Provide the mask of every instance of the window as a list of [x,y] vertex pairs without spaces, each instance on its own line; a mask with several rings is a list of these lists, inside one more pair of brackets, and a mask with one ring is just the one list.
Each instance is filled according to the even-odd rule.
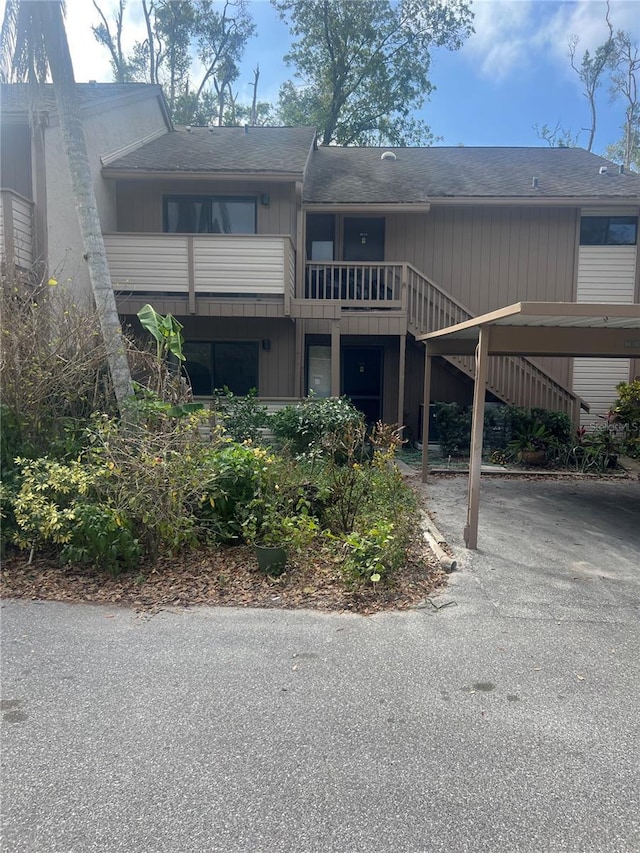
[[168,233],[211,233],[256,234],[256,198],[213,196],[173,196],[164,198],[164,231]]
[[589,246],[604,245],[635,245],[637,241],[638,218],[631,216],[590,216],[581,218],[580,244]]
[[258,342],[185,342],[184,347],[185,362],[184,366],[190,380],[194,395],[202,396],[211,395],[215,389],[227,386],[235,395],[244,396],[253,388],[258,389]]

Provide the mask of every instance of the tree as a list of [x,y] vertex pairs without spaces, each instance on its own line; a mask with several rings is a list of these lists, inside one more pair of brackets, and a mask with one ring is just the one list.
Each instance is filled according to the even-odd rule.
[[576,54],[579,37],[573,36],[569,41],[569,55],[571,67],[576,73],[583,86],[583,95],[588,100],[591,122],[589,127],[584,129],[589,131],[587,147],[588,152],[592,150],[597,128],[596,90],[601,86],[602,75],[615,59],[616,46],[613,36],[613,29],[609,17],[609,3],[607,2],[606,22],[609,30],[609,36],[607,40],[596,48],[592,55],[587,49],[584,53],[579,65],[576,64]]
[[95,304],[107,353],[109,367],[119,409],[123,412],[127,399],[132,393],[132,382],[103,240],[93,187],[93,179],[89,163],[77,91],[64,23],[64,8],[62,0],[7,0],[0,38],[4,79],[34,83],[44,82],[50,70],[66,156]]
[[[123,56],[121,48],[122,14],[126,0],[120,0],[112,27],[98,3],[93,0],[102,22],[93,28],[94,36],[111,53],[114,78],[162,84],[172,118],[179,123],[223,123],[229,102],[234,100],[231,84],[237,79],[240,61],[248,40],[254,33],[255,27],[249,14],[247,0],[225,0],[221,3],[203,0],[141,0],[147,34],[146,38],[135,43],[129,57]],[[194,67],[199,70],[194,82]]]
[[91,28],[98,42],[106,46],[111,55],[111,61],[115,82],[122,83],[128,82],[131,78],[131,71],[122,48],[122,35],[124,15],[126,4],[125,0],[119,0],[117,9],[115,13],[115,34],[111,32],[110,24],[97,3],[93,0],[93,4],[101,18],[101,23]]
[[289,79],[280,89],[279,109],[281,122],[292,125],[311,124],[318,128],[323,144],[366,144],[374,137],[389,144],[425,143],[433,139],[427,124],[411,117],[413,111],[420,108],[434,88],[428,77],[432,49],[439,46],[457,50],[472,32],[472,13],[464,0],[282,0],[271,0],[281,17],[288,25],[294,40],[285,61],[294,68],[299,85]]
[[574,134],[572,131],[561,126],[560,122],[557,122],[553,128],[545,123],[541,127],[537,124],[532,125],[538,139],[545,141],[551,147],[569,148],[577,146],[579,134]]
[[615,66],[611,76],[610,92],[613,99],[623,97],[625,104],[625,116],[622,128],[622,139],[607,148],[607,156],[622,163],[627,169],[631,168],[640,172],[640,99],[638,88],[640,73],[640,45],[633,43],[629,32],[619,30],[615,36]]

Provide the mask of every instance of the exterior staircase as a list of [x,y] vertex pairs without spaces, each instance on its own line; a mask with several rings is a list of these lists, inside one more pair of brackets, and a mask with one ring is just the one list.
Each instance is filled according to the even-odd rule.
[[[487,389],[499,399],[508,404],[531,407],[535,406],[567,413],[575,423],[582,402],[579,397],[556,380],[544,370],[526,357],[504,356],[489,357]],[[416,336],[457,324],[473,318],[473,314],[411,264],[403,264],[406,288],[407,326],[409,332]],[[468,356],[446,356],[446,361],[470,377],[475,375],[474,357]]]

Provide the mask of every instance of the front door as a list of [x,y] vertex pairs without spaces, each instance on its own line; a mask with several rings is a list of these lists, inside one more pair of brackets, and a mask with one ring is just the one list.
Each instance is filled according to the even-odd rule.
[[375,262],[384,260],[385,218],[361,217],[345,217],[343,235],[343,257],[344,261],[363,262]]
[[363,412],[368,423],[372,424],[381,419],[382,411],[382,381],[383,347],[370,347],[348,346],[343,348],[342,355],[342,393],[349,398],[358,409]]

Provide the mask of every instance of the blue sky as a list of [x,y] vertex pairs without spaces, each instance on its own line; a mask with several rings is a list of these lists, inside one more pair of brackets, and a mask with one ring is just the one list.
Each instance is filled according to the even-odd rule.
[[[477,0],[473,5],[476,32],[459,52],[437,51],[433,56],[431,79],[437,88],[421,114],[445,145],[542,145],[532,126],[561,124],[577,133],[588,121],[587,105],[566,54],[569,37],[579,36],[578,55],[606,39],[605,0]],[[282,60],[288,45],[288,31],[267,0],[252,0],[251,9],[259,34],[250,42],[237,88],[243,100],[251,100],[252,69],[258,62],[261,70],[259,99],[275,101],[280,83],[292,75]],[[108,57],[93,39],[89,26],[98,19],[90,0],[67,0],[67,26],[77,80],[110,80]],[[622,103],[611,104],[605,87],[599,91],[599,129],[593,149],[598,153],[620,136],[623,111]],[[640,0],[611,0],[611,16],[614,27],[629,30],[640,43]],[[138,0],[128,0],[128,32],[132,38],[141,37]],[[109,8],[113,0],[102,0],[101,8]],[[579,141],[586,145],[587,134],[583,132]]]

